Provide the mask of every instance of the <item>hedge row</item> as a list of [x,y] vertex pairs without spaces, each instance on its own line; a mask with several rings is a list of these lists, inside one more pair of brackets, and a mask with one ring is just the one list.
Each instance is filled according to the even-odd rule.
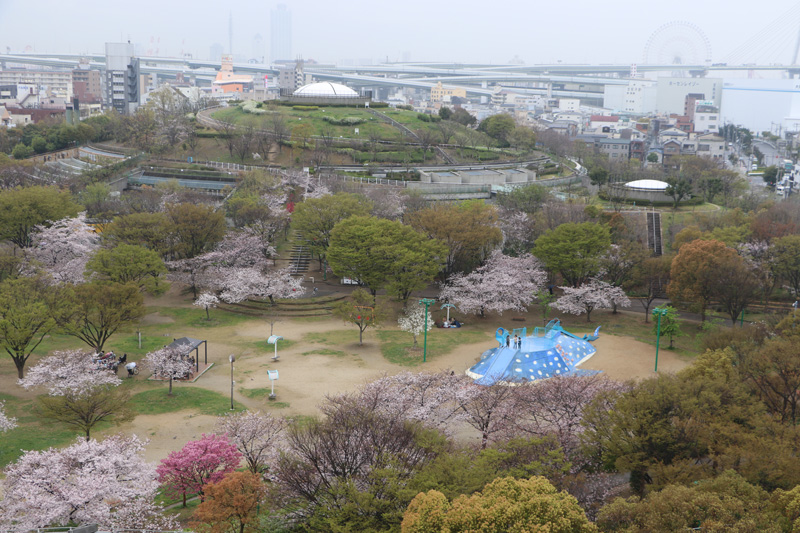
[[328,116],[324,116],[323,120],[333,125],[340,126],[356,126],[367,121],[364,118],[356,117],[345,117],[339,118]]

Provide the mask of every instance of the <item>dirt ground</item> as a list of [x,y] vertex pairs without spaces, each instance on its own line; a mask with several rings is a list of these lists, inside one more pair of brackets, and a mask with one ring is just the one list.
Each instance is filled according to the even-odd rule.
[[[360,385],[381,375],[401,372],[409,369],[389,362],[381,355],[375,334],[367,330],[363,347],[357,344],[357,331],[352,327],[354,343],[342,345],[325,345],[301,340],[306,333],[342,330],[345,326],[337,319],[307,323],[285,321],[276,326],[276,333],[297,342],[285,349],[278,346],[280,358],[277,362],[272,362],[272,354],[254,349],[242,352],[240,344],[264,340],[265,326],[256,322],[246,322],[241,325],[215,329],[209,344],[208,359],[216,364],[193,384],[175,383],[176,387],[191,385],[211,389],[226,395],[231,393],[229,353],[238,353],[234,368],[234,399],[248,407],[288,416],[317,414],[317,406],[329,395],[352,391]],[[151,439],[145,455],[148,460],[156,461],[205,433],[213,432],[216,417],[184,412],[139,416],[132,423],[108,431],[131,433]],[[655,347],[628,338],[602,334],[596,342],[597,353],[580,367],[604,371],[611,378],[623,380],[650,377],[653,373]],[[463,372],[477,361],[481,353],[495,346],[494,339],[460,346],[451,353],[437,358],[424,366],[414,367],[412,371],[433,371],[447,369]],[[279,378],[275,385],[277,402],[270,402],[263,396],[253,399],[241,394],[240,389],[270,388],[266,373],[267,368],[279,370]],[[689,364],[672,352],[662,349],[659,354],[659,372],[675,372]],[[302,354],[324,349],[340,351],[347,355]]]

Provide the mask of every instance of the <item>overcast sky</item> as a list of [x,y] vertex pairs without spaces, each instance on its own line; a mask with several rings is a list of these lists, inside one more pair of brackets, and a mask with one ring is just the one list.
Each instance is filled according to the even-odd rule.
[[[284,0],[292,15],[292,55],[324,62],[361,61],[448,61],[504,64],[517,57],[526,63],[641,63],[647,41],[661,26],[674,21],[686,21],[700,28],[710,43],[714,63],[729,60],[731,52],[761,33],[763,38],[759,57],[733,56],[739,62],[790,63],[800,23],[800,6],[797,0],[768,0],[762,3],[739,0],[673,0],[665,3],[648,0],[576,0],[560,2],[521,0],[445,1],[439,0],[365,1]],[[228,10],[221,1],[139,0],[130,3],[113,0],[36,1],[0,0],[0,50],[73,53],[102,52],[104,43],[129,40],[139,46],[139,52],[178,57],[183,52],[205,60],[212,44],[219,43],[228,51]],[[234,33],[233,47],[238,59],[253,57],[254,37],[259,33],[265,42],[265,54],[269,55],[270,12],[279,2],[239,2],[231,2]],[[685,26],[676,25],[660,33],[650,50],[651,58],[679,53],[688,59],[705,55],[701,39]]]

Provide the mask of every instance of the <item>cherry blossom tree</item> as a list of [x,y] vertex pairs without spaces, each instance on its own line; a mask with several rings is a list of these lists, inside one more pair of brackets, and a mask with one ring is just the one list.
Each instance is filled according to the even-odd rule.
[[266,472],[271,464],[277,461],[278,453],[278,445],[282,438],[287,424],[285,419],[256,411],[247,411],[218,418],[217,428],[219,432],[227,434],[247,463],[248,470],[255,474],[260,474]]
[[463,375],[455,375],[452,371],[447,370],[439,372],[404,372],[390,376],[385,376],[364,385],[358,393],[358,403],[369,406],[372,410],[419,422],[427,426],[447,429],[446,424],[455,419],[459,419],[463,412],[458,401],[459,391],[470,385],[471,381]]
[[205,309],[208,321],[209,319],[210,321],[209,308],[215,308],[219,302],[219,300],[217,296],[209,292],[203,292],[192,305]]
[[518,415],[515,406],[520,387],[500,382],[490,386],[486,386],[469,383],[457,391],[456,400],[462,413],[462,419],[481,434],[481,449],[485,449],[490,442],[505,434]]
[[220,281],[222,291],[219,298],[228,303],[237,303],[249,298],[269,299],[272,304],[276,298],[299,298],[305,291],[301,278],[293,277],[289,268],[265,272],[255,268],[233,268],[226,272]]
[[587,322],[590,322],[590,315],[593,310],[600,308],[610,308],[615,305],[619,307],[630,307],[630,301],[621,288],[612,286],[608,283],[595,279],[577,288],[569,287],[560,287],[564,292],[563,296],[559,297],[553,305],[563,312],[578,315],[587,313]]
[[3,432],[11,430],[17,427],[17,422],[16,418],[8,416],[5,411],[5,402],[0,401],[0,432]]
[[406,331],[412,334],[414,341],[413,347],[417,348],[417,337],[423,332],[432,328],[433,320],[430,312],[426,312],[422,307],[407,307],[404,311],[404,315],[398,318],[398,326],[402,331]]
[[172,387],[174,378],[182,378],[192,373],[195,364],[179,350],[174,348],[164,347],[155,351],[148,353],[145,358],[145,363],[151,370],[154,376],[169,380],[169,386],[168,395],[172,395]]
[[81,430],[88,442],[91,431],[98,423],[105,421],[119,424],[133,419],[135,413],[129,408],[130,392],[126,389],[117,389],[122,382],[113,371],[98,366],[95,362],[92,354],[77,350],[56,352],[53,356],[46,357],[30,370],[27,376],[18,383],[27,389],[42,387],[47,388],[48,396],[39,397],[37,401],[40,415],[45,418],[58,421]]
[[497,250],[491,254],[486,264],[467,275],[458,274],[451,277],[451,281],[441,290],[440,299],[457,305],[459,309],[465,312],[474,312],[484,316],[485,311],[493,311],[499,314],[507,310],[525,311],[533,298],[533,294],[544,286],[546,279],[546,274],[537,259],[529,254],[518,257],[510,257]]
[[14,463],[6,467],[2,490],[4,498],[0,503],[0,524],[20,531],[51,526],[66,526],[72,524],[98,524],[101,529],[117,528],[177,529],[177,523],[173,518],[161,515],[163,510],[152,502],[159,484],[155,480],[155,468],[144,460],[142,453],[146,443],[133,436],[116,435],[103,440],[77,441],[72,445],[61,449],[50,448],[44,451],[27,451]]
[[169,493],[182,496],[185,508],[187,494],[198,493],[203,500],[203,489],[206,484],[218,482],[227,474],[234,471],[238,466],[242,457],[235,444],[231,443],[226,436],[210,435],[203,434],[200,440],[188,442],[181,450],[171,452],[167,458],[162,460],[156,470],[159,482],[166,487]]
[[56,351],[53,355],[41,359],[38,364],[30,369],[26,377],[17,382],[26,389],[41,387],[46,387],[50,396],[63,396],[70,393],[79,394],[85,394],[96,388],[108,385],[113,386],[121,385],[121,381],[114,372],[99,366],[94,360],[94,355],[80,350],[71,350],[67,351]]
[[37,226],[33,235],[33,246],[29,252],[29,257],[39,263],[50,275],[56,284],[64,283],[77,284],[85,281],[84,272],[89,258],[100,248],[100,240],[94,229],[85,222],[85,213],[80,213],[78,217],[59,220],[51,226]]

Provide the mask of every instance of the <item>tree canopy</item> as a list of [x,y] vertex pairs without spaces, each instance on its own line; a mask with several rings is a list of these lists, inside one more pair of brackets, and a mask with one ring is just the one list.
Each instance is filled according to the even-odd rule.
[[578,287],[599,272],[601,264],[601,257],[608,251],[611,244],[610,231],[607,226],[588,222],[562,224],[553,230],[549,231],[537,239],[532,253],[542,261],[550,271],[561,274],[565,282],[574,287]]

